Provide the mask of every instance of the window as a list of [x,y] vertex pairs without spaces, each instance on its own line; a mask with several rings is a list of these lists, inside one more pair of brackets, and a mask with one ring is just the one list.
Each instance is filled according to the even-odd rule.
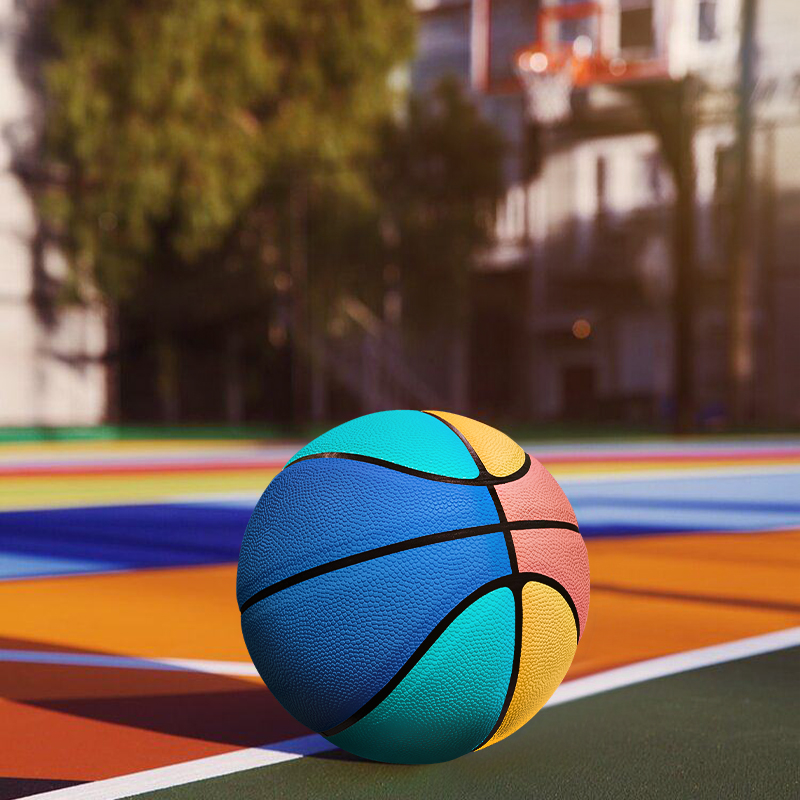
[[718,38],[717,23],[717,0],[698,0],[698,40],[702,42],[714,41]]
[[639,51],[645,54],[652,54],[655,49],[654,23],[653,6],[652,2],[645,2],[633,0],[622,2],[620,9],[620,26],[619,43],[621,51]]

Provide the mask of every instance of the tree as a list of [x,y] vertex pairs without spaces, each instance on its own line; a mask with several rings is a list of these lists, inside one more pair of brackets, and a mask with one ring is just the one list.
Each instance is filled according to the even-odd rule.
[[242,307],[256,315],[273,296],[276,273],[286,272],[290,234],[288,197],[308,182],[309,173],[331,193],[354,196],[366,191],[362,174],[349,167],[371,151],[376,123],[390,109],[393,99],[386,80],[393,67],[410,56],[414,17],[408,5],[390,0],[312,0],[103,0],[60,0],[51,10],[51,30],[56,54],[45,71],[49,106],[46,146],[51,173],[59,177],[42,193],[41,206],[70,262],[76,290],[91,282],[151,339],[160,364],[158,381],[167,407],[176,380],[175,337],[189,325],[231,321]]
[[482,118],[454,78],[441,81],[430,95],[412,98],[405,118],[384,125],[379,161],[374,170],[376,190],[382,200],[384,216],[394,233],[395,247],[390,248],[389,259],[400,265],[409,332],[421,348],[434,332],[443,333],[439,358],[450,363],[450,400],[455,409],[466,407],[468,391],[469,323],[469,279],[479,253],[492,241],[495,205],[503,190],[502,171],[503,141],[496,128]]

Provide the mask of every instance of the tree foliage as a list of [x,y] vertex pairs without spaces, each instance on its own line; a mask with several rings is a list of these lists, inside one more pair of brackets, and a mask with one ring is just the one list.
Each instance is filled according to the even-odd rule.
[[51,112],[48,121],[48,152],[63,181],[47,193],[44,212],[57,224],[71,262],[114,298],[129,292],[156,249],[188,264],[220,247],[257,200],[287,176],[310,165],[334,181],[352,181],[352,174],[338,169],[369,148],[375,120],[386,112],[392,98],[386,89],[387,73],[410,54],[414,18],[405,3],[386,0],[172,0],[62,0],[52,7],[51,29],[58,54],[46,70]]
[[502,189],[502,158],[504,146],[498,131],[483,119],[454,79],[444,79],[430,94],[411,98],[406,119],[384,124],[379,163],[375,171],[377,190],[385,205],[384,212],[395,229],[395,260],[403,265],[405,290],[423,328],[432,321],[452,319],[460,300],[466,292],[466,282],[480,250],[488,244],[493,234],[494,208]]
[[52,180],[41,197],[41,206],[73,268],[78,287],[85,276],[119,311],[124,394],[135,417],[153,416],[145,392],[150,391],[167,417],[213,417],[226,381],[239,382],[245,408],[285,417],[291,384],[287,350],[298,298],[297,271],[307,272],[304,303],[318,335],[326,335],[343,295],[355,297],[380,316],[388,274],[401,276],[406,329],[423,331],[438,323],[464,332],[467,317],[466,284],[476,253],[490,238],[493,203],[500,191],[501,141],[454,81],[445,81],[430,95],[407,100],[392,89],[391,71],[411,58],[414,15],[406,3],[393,0],[149,0],[61,0],[52,7],[51,31],[56,53],[45,70],[49,107],[46,148]]

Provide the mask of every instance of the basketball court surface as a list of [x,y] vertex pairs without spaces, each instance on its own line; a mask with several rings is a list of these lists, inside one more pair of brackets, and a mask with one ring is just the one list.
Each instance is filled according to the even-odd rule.
[[0,448],[0,798],[109,798],[434,797],[754,797],[800,797],[800,719],[797,690],[800,653],[800,439],[765,439],[570,445],[523,445],[555,473],[574,505],[591,557],[592,593],[588,624],[567,679],[545,709],[511,739],[448,764],[414,767],[373,764],[341,752],[293,720],[273,699],[253,670],[242,639],[235,595],[236,561],[244,527],[259,493],[299,446],[236,442],[168,441],[12,444]]

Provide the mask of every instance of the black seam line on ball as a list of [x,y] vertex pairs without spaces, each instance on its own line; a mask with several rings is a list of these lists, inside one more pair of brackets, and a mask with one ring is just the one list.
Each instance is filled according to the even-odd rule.
[[515,611],[515,639],[511,673],[509,677],[509,683],[505,699],[497,720],[490,732],[474,750],[477,750],[486,745],[495,735],[505,719],[516,689],[518,679],[521,656],[523,621],[521,586],[516,586],[512,589],[514,593]]
[[441,542],[519,529],[545,529],[550,528],[565,529],[579,533],[578,527],[570,523],[551,520],[505,522],[435,533],[406,540],[337,559],[302,571],[261,589],[240,605],[241,614],[256,603],[271,595],[307,580],[341,569],[388,555]]
[[[574,610],[574,604],[565,588],[557,581],[540,573],[529,572],[500,577],[485,584],[458,603],[436,626],[387,684],[349,718],[325,731],[320,731],[321,735],[328,737],[336,735],[353,725],[372,711],[396,688],[455,619],[471,605],[483,596],[499,588],[510,588],[516,595],[527,582],[538,582],[554,588],[565,598],[572,609],[577,624],[577,616]],[[515,625],[517,619],[515,606]],[[517,634],[515,629],[515,644]]]
[[297,459],[284,467],[284,471],[302,462],[319,458],[351,460],[371,464],[432,481],[474,486],[494,485],[512,482],[524,476],[530,468],[531,464],[530,456],[526,453],[524,463],[520,469],[510,475],[503,477],[496,477],[484,471],[476,478],[455,478],[413,469],[391,462],[364,455],[338,452],[329,452],[325,453],[310,454]]
[[[512,535],[509,528],[503,531],[510,564],[512,572],[518,572],[518,563]],[[507,524],[507,518],[504,509],[494,486],[488,486],[487,488],[494,504],[500,523],[504,525]]]
[[485,466],[475,450],[467,439],[460,430],[447,420],[439,416],[434,412],[428,411],[424,411],[424,413],[438,420],[444,424],[457,435],[468,451],[476,464],[481,474],[489,474]]

